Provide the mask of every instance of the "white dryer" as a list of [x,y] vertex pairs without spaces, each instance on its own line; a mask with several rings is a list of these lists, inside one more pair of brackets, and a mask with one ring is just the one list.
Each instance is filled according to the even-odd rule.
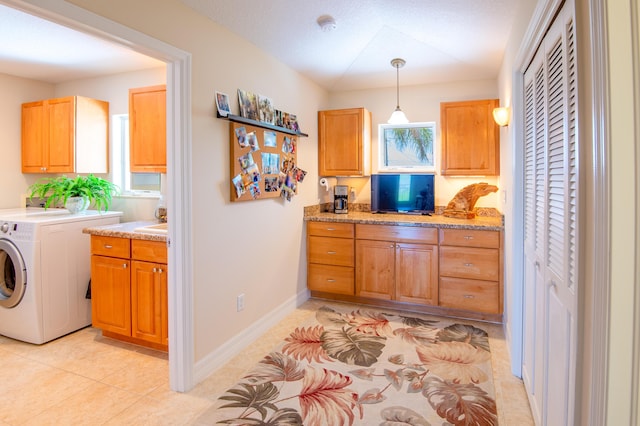
[[119,223],[122,213],[89,211],[74,214],[62,209],[49,209],[30,208],[22,209],[0,210],[0,335],[35,344],[42,344],[91,324],[91,302],[86,296],[90,278],[90,236],[82,232],[84,228]]

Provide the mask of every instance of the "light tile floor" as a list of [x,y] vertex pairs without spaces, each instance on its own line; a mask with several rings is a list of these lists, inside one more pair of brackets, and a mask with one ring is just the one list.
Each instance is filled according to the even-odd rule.
[[[244,351],[189,392],[179,393],[171,391],[168,384],[168,356],[164,353],[146,349],[102,337],[101,332],[90,327],[40,346],[28,344],[0,336],[0,397],[3,407],[0,411],[0,425],[208,425],[211,411],[218,397],[285,337],[295,326],[304,322],[319,306],[335,304],[324,301],[309,300]],[[489,332],[500,425],[524,426],[533,424],[522,382],[510,373],[509,362],[502,327],[494,324],[482,323],[477,325]]]

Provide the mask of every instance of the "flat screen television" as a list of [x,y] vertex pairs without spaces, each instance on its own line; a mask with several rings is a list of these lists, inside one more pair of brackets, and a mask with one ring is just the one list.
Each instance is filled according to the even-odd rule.
[[434,212],[434,174],[373,174],[371,177],[371,211],[375,213],[397,212],[402,213],[425,214]]

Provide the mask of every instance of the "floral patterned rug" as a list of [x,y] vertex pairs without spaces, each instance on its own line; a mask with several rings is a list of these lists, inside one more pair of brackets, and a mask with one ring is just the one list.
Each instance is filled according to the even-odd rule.
[[431,317],[415,317],[364,308],[348,312],[341,312],[333,308],[323,307],[317,311],[314,322],[298,327],[275,349],[234,386],[226,391],[219,399],[215,417],[218,424],[239,425],[296,425],[319,426],[359,425],[498,425],[488,335],[484,330],[454,320]]

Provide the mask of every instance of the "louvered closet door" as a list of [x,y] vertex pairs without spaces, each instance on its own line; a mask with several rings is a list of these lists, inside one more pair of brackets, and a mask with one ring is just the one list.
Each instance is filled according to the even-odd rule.
[[575,33],[572,2],[567,2],[546,35],[536,56],[525,74],[525,162],[525,320],[523,362],[523,377],[536,423],[548,425],[568,425],[574,422],[577,313],[577,206],[578,190],[576,101]]

